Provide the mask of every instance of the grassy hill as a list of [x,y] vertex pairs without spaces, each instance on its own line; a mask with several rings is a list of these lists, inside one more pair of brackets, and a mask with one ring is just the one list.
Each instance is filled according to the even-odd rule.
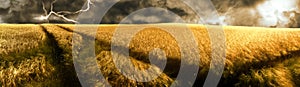
[[[74,28],[87,29],[96,25],[80,25],[56,24],[43,24],[39,25],[27,24],[1,24],[0,29],[0,85],[5,86],[81,86],[75,72],[72,56],[72,40],[73,34],[90,37],[89,34],[74,32]],[[226,41],[226,57],[225,68],[219,86],[288,86],[300,86],[300,29],[282,29],[253,27],[231,26],[224,26],[225,37]],[[140,69],[147,69],[150,65],[148,57],[150,51],[156,48],[160,48],[165,51],[166,56],[168,60],[165,70],[158,70],[157,72],[164,71],[157,79],[147,82],[138,82],[128,79],[117,70],[113,62],[111,52],[111,39],[118,25],[99,25],[95,41],[95,53],[99,69],[112,86],[169,86],[175,80],[179,70],[181,56],[178,44],[172,35],[156,27],[150,27],[153,25],[124,25],[123,28],[128,30],[143,26],[151,26],[135,34],[129,45],[130,52],[129,55],[131,60],[136,67]],[[202,85],[209,70],[212,52],[211,47],[213,45],[210,41],[209,34],[204,25],[188,25],[195,37],[199,50],[200,58],[199,72],[194,86]],[[157,24],[154,26],[165,26],[174,27],[182,25],[180,24]],[[88,69],[83,71],[87,73],[98,73]],[[89,60],[93,62],[96,60]]]

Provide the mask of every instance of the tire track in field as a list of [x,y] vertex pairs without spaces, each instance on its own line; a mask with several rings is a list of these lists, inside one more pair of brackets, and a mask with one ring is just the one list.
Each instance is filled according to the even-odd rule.
[[[279,30],[251,29],[247,29],[244,27],[238,27],[242,29],[230,29],[225,28],[227,41],[228,47],[228,52],[227,61],[233,62],[232,66],[228,65],[224,71],[228,73],[224,73],[219,86],[250,86],[248,85],[256,86],[252,83],[269,86],[273,85],[282,86],[282,85],[289,86],[299,86],[300,80],[297,78],[300,78],[300,61],[299,63],[300,54],[299,45],[300,41],[299,30]],[[63,25],[50,25],[39,25],[45,36],[43,43],[45,42],[46,49],[42,47],[42,54],[46,53],[50,53],[51,57],[49,57],[51,61],[61,75],[57,77],[53,76],[53,77],[63,81],[62,86],[80,86],[72,62],[70,62],[72,59],[71,51],[72,46],[71,42],[72,36],[72,32],[91,39],[93,38],[85,33],[77,32],[73,31],[69,26]],[[170,78],[176,78],[180,62],[180,58],[177,56],[167,56],[168,60],[167,68],[164,71],[162,78],[150,83],[140,83],[129,80],[124,77],[117,77],[122,75],[121,74],[113,71],[116,71],[112,62],[110,53],[111,51],[110,46],[111,44],[110,39],[112,31],[105,31],[114,28],[109,28],[109,26],[104,26],[109,29],[96,33],[102,36],[95,38],[96,47],[100,48],[96,52],[98,60],[100,59],[100,66],[103,62],[102,70],[106,70],[104,74],[113,85],[117,86],[121,86],[120,83],[135,86],[153,85],[156,83],[164,83],[169,84]],[[153,28],[148,31],[144,31],[138,35],[133,41],[134,47],[129,47],[130,57],[135,64],[140,64],[139,68],[143,68],[148,67],[149,63],[146,47],[149,45],[138,45],[141,44],[147,44],[152,41],[155,41],[156,35],[159,35],[163,38],[158,38],[158,40],[168,40],[167,34],[162,34]],[[198,30],[193,28],[194,31],[200,33],[195,36],[199,39],[204,41],[198,41],[200,48],[198,49],[206,49],[203,45],[208,44],[203,39],[207,38],[205,36],[202,28]],[[197,77],[196,85],[202,85],[207,73],[203,72]],[[159,41],[151,43],[149,46],[157,44],[161,45]],[[119,49],[128,49],[128,47],[118,46]],[[202,66],[200,70],[209,68],[209,66]],[[208,52],[210,50],[203,50],[203,52]],[[175,50],[171,50],[171,52],[178,52]],[[66,65],[66,63],[70,63],[72,65]],[[246,79],[240,79],[246,77]]]
[[[113,85],[117,86],[121,84],[120,83],[123,82],[122,84],[126,84],[134,86],[152,85],[155,86],[170,85],[171,81],[172,83],[173,81],[170,77],[165,74],[164,73],[160,75],[157,79],[150,82],[137,82],[130,80],[122,75],[118,72],[117,71],[113,63],[110,63],[113,61],[102,61],[105,60],[111,60],[111,55],[107,55],[107,54],[104,56],[109,56],[110,59],[104,58],[100,58],[100,61],[98,55],[97,57],[100,62],[97,62],[100,64],[100,68],[102,71],[102,75],[103,73],[106,78],[111,78],[119,80],[120,81],[119,83],[118,81],[114,80],[109,80],[109,82]],[[144,69],[146,65],[148,68],[149,66],[149,64],[142,61],[136,60],[136,59],[131,57],[133,63],[135,64],[137,68],[141,68]],[[66,32],[72,33],[74,33],[74,31],[72,31],[68,30],[68,28],[65,30],[56,26],[52,25],[44,25],[45,27],[49,28],[53,28],[57,31],[51,31],[54,32],[60,31],[63,35],[64,32],[61,31],[65,31],[65,36],[66,34],[67,36]],[[83,35],[83,37],[87,37],[87,39],[93,39],[90,36],[79,32],[77,34],[79,33],[79,35]],[[103,52],[106,53],[106,52],[110,52],[110,49],[107,49],[100,51],[97,55]],[[107,42],[102,42],[101,40],[96,40],[96,42],[100,42],[102,47],[102,44],[104,43],[110,46],[110,44],[105,43]],[[88,73],[93,73],[93,71],[87,70],[91,72]],[[92,58],[90,62],[94,62]],[[59,35],[56,36],[60,36],[59,33],[55,33]],[[115,76],[119,76],[120,77],[115,77]],[[160,83],[161,84],[156,84],[156,83]],[[58,37],[56,38],[60,38],[62,37]],[[82,47],[80,48],[84,48],[86,47]],[[124,47],[121,48],[125,49]],[[80,49],[83,50],[85,49]],[[106,65],[109,64],[111,65]],[[85,61],[84,59],[83,61]],[[104,68],[104,72],[103,70]],[[98,71],[97,73],[99,73]],[[103,64],[105,65],[102,65]],[[108,74],[109,73],[111,74]]]
[[[177,78],[176,77],[179,71],[179,68],[173,68],[176,67],[180,67],[180,63],[181,61],[177,59],[179,59],[181,58],[167,57],[168,61],[166,67],[164,71],[166,74],[167,72],[169,76],[173,78]],[[135,51],[134,51],[131,49],[127,47],[120,46],[116,46],[117,49],[124,50],[129,49],[129,56],[134,58],[141,62],[143,62],[148,64],[151,62],[148,59],[149,55],[145,54],[145,52]],[[106,48],[108,49],[104,49],[101,51],[111,51],[111,47],[110,49],[111,43],[108,41],[100,40],[97,38],[95,38],[95,41],[99,43],[94,45],[96,45],[100,44]],[[66,27],[59,25],[55,25],[58,27],[66,31],[70,32],[74,32],[78,34],[88,38],[92,38],[92,37],[88,35],[81,32],[77,32],[70,29]],[[125,55],[124,53],[120,52],[118,52],[118,54]],[[158,56],[156,55],[152,56],[155,58],[158,58]]]
[[43,32],[45,33],[46,37],[45,43],[46,43],[49,49],[46,50],[52,49],[51,50],[52,55],[51,57],[53,64],[56,68],[58,70],[57,73],[60,79],[61,83],[62,86],[73,87],[79,87],[81,86],[79,82],[79,81],[75,75],[77,74],[73,71],[75,71],[73,67],[68,67],[65,65],[65,61],[64,52],[66,50],[60,47],[58,42],[54,34],[48,31],[48,29],[44,26],[40,25],[40,28],[41,26]]
[[[295,50],[289,51],[288,49],[282,50],[278,50],[279,54],[279,56],[274,56],[274,54],[268,54],[268,52],[264,52],[264,50],[259,49],[255,49],[254,51],[256,50],[263,54],[259,55],[261,54],[248,54],[252,56],[253,56],[258,59],[262,59],[259,57],[275,57],[267,60],[262,60],[250,62],[243,63],[239,65],[234,65],[234,67],[227,67],[231,68],[235,68],[233,70],[234,74],[226,74],[230,76],[227,78],[222,78],[223,81],[228,79],[231,81],[227,82],[221,82],[220,85],[225,84],[233,86],[235,84],[239,81],[239,77],[243,74],[247,74],[253,70],[260,70],[266,68],[270,68],[274,67],[280,63],[282,61],[288,60],[296,57],[290,57],[292,56],[299,53],[299,50]],[[233,30],[235,33],[230,38],[229,44],[234,44],[236,47],[235,48],[245,49],[239,53],[247,54],[245,50],[249,49],[247,44],[250,40],[250,42],[256,38],[273,42],[273,45],[271,44],[267,44],[261,48],[267,48],[267,46],[271,46],[280,44],[282,43],[275,41],[278,40],[278,38],[272,38],[268,36],[273,35],[278,36],[281,38],[291,37],[293,36],[288,36],[282,35],[282,33],[277,34],[277,33],[282,31],[278,30],[277,31],[277,32],[272,31],[271,30],[269,34],[267,30],[264,34],[263,30],[252,30],[248,31],[238,30]],[[149,56],[142,51],[132,51],[130,48],[130,56],[134,58],[149,64],[148,60],[144,60]],[[107,48],[103,50],[105,51],[110,51],[110,42],[105,40],[101,41],[100,40],[96,38],[97,41],[100,41],[101,46],[107,46]],[[202,73],[201,75],[198,75],[197,82],[202,82],[206,75]],[[61,25],[56,25],[59,27],[65,29],[70,32],[75,32],[70,29]],[[250,34],[252,38],[249,39],[250,35],[246,33],[253,32],[254,31],[258,31],[257,35],[255,35],[255,33]],[[169,68],[180,67],[175,65],[174,66],[174,62],[173,63],[173,65],[169,66],[167,66],[167,70]],[[239,64],[239,60],[233,61],[234,60],[230,60],[228,61],[235,62],[234,64]],[[247,57],[246,56],[239,56],[232,56],[232,58],[227,58],[230,59],[234,59],[234,57]],[[177,73],[173,73],[175,74],[168,74],[172,77],[176,77]],[[179,64],[181,62],[178,60],[173,60],[171,61],[177,61],[175,63]],[[241,42],[237,41],[238,39],[236,38],[239,38],[243,40]],[[171,59],[177,59],[179,58],[174,58],[168,57],[169,61]],[[125,47],[121,47],[118,49],[128,49]],[[236,44],[241,44],[239,43],[244,43],[241,45],[235,45]],[[257,44],[258,47],[262,44]],[[209,68],[207,67],[199,67],[202,68]],[[234,32],[228,32],[230,34]],[[247,38],[243,39],[243,36]],[[170,73],[173,70],[169,70]],[[228,70],[229,72],[232,71],[232,70]],[[288,43],[292,43],[290,42],[285,42]],[[284,44],[282,45],[286,45],[288,44]],[[224,31],[229,31],[227,30],[226,30]],[[297,32],[296,30],[295,33]]]

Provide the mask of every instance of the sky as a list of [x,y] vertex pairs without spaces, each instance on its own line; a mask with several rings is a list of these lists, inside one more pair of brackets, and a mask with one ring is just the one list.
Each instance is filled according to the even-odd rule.
[[[294,11],[298,13],[299,15],[299,10],[297,6],[297,0],[268,0],[256,6],[255,8],[258,12],[259,14],[262,18],[260,19],[259,24],[262,26],[272,26],[277,25],[279,27],[287,27],[292,25],[289,25],[290,21],[290,19],[295,17],[296,14],[292,12]],[[279,22],[278,24],[276,23]]]
[[[204,3],[199,0],[184,0],[187,1],[192,1],[192,4],[187,4],[179,0],[121,0],[111,8],[109,10],[105,15],[101,22],[106,24],[127,23],[175,23],[179,22],[188,23],[199,23],[200,20],[203,23],[219,25],[247,26],[272,27],[290,27],[288,28],[300,27],[300,9],[299,11],[300,0],[211,0],[213,5],[217,11],[218,17],[215,16],[210,18],[206,17],[199,17],[194,10],[189,6],[194,6],[198,7],[207,5],[207,3]],[[107,1],[103,0],[90,0],[91,4],[87,3],[89,0],[57,0],[56,2],[52,2],[55,0],[0,0],[0,23],[76,23],[77,16],[82,13],[86,12],[90,16],[87,16],[86,20],[91,21],[98,21],[96,20],[89,20],[92,18],[96,18],[99,16],[98,13],[92,13],[106,6]],[[204,16],[207,15],[213,14],[213,10],[202,9]],[[75,12],[81,9],[87,9],[86,4],[90,4],[90,8],[85,11],[79,12],[77,13]],[[147,9],[148,7],[152,7],[161,8],[155,11]],[[51,6],[53,6],[52,10],[53,14],[51,14]],[[185,21],[179,21],[179,19],[183,19]],[[119,0],[113,0],[117,2]]]

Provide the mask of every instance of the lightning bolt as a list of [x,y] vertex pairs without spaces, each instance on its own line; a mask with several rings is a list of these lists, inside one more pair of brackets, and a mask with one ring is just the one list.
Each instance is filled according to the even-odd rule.
[[45,4],[42,0],[42,4],[43,8],[42,6],[44,13],[45,14],[38,17],[34,17],[35,20],[47,20],[49,22],[50,15],[51,17],[52,15],[63,19],[63,20],[74,23],[78,23],[78,21],[71,19],[66,17],[65,15],[73,14],[77,14],[88,11],[88,10],[92,7],[90,6],[94,4],[90,1],[92,0],[87,0],[87,7],[86,9],[82,9],[75,12],[65,11],[61,11],[57,12],[53,11],[54,3],[56,3],[57,0],[55,0],[51,2],[50,10],[49,14],[45,6]]

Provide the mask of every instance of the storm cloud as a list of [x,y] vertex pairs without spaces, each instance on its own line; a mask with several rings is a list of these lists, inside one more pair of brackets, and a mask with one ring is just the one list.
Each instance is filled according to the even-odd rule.
[[[111,8],[105,15],[101,22],[102,23],[119,23],[126,18],[126,21],[122,23],[170,23],[174,22],[195,23],[199,23],[199,21],[210,24],[230,25],[241,26],[252,26],[275,27],[300,27],[300,12],[299,7],[300,3],[299,0],[290,0],[286,1],[282,0],[211,0],[213,5],[218,13],[218,17],[211,18],[199,17],[194,10],[188,5],[196,5],[200,6],[207,5],[207,3],[202,3],[199,1],[194,1],[193,4],[187,4],[179,0],[121,0]],[[44,2],[44,6],[47,11],[45,12],[49,12],[52,0],[0,0],[0,16],[1,22],[6,23],[72,23],[67,21],[66,21],[61,18],[54,16],[49,17],[49,20],[37,20],[34,18],[44,15],[46,15],[44,10],[42,2]],[[78,10],[82,9],[85,4],[86,0],[58,0],[52,5],[54,6],[53,11],[65,11],[74,12]],[[93,4],[89,10],[98,10],[106,6],[105,4],[106,0],[92,0]],[[152,16],[151,13],[137,13],[138,10],[144,9],[150,7],[155,7],[161,9],[157,11],[152,11]],[[63,14],[68,18],[76,20],[78,14]],[[97,13],[87,13],[89,14],[86,20],[100,16]],[[205,9],[204,14],[209,15],[214,11]],[[169,14],[174,14],[180,17],[180,18],[174,16],[174,17]],[[183,21],[178,21],[179,19],[183,19]],[[88,20],[91,21],[98,21],[96,20]],[[192,0],[185,0],[190,1]]]

